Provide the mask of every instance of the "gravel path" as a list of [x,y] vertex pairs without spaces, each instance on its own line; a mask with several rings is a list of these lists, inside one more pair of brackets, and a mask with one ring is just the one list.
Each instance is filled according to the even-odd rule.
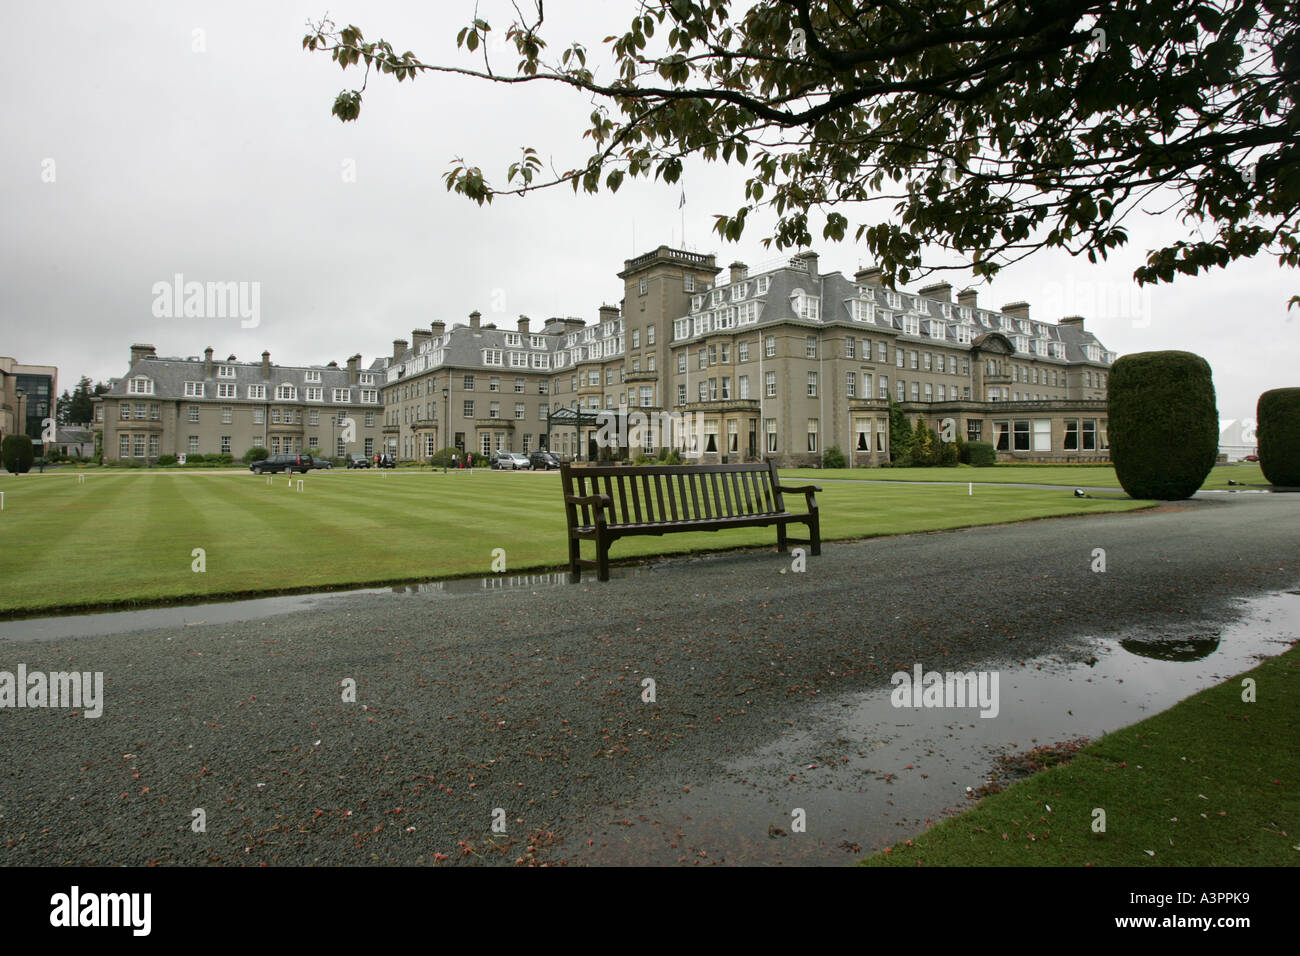
[[[449,596],[425,592],[335,598],[320,608],[262,620],[49,641],[0,640],[0,669],[103,671],[104,716],[89,720],[67,710],[0,710],[0,860],[9,864],[362,864],[562,862],[575,848],[573,822],[632,798],[675,793],[713,778],[725,761],[777,739],[813,701],[887,684],[890,673],[923,660],[948,669],[1024,658],[1135,624],[1210,623],[1230,618],[1233,598],[1300,586],[1300,497],[1262,495],[1193,500],[1143,513],[1064,519],[830,545],[799,574],[773,550],[674,559],[602,584]],[[1094,548],[1106,549],[1107,573],[1090,571]],[[642,702],[644,677],[654,678],[657,702]],[[347,679],[356,681],[356,703],[341,700]],[[493,832],[494,809],[502,808],[505,833]],[[196,808],[207,816],[204,833],[192,828]]]

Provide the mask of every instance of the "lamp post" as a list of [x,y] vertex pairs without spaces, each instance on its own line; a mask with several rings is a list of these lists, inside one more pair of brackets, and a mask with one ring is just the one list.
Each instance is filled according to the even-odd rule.
[[[444,403],[444,419],[448,430],[444,432],[443,438],[449,436],[449,387],[443,387],[442,392]],[[446,457],[444,456],[444,475],[447,471],[447,466]],[[448,372],[448,385],[450,382],[450,376]],[[444,449],[450,445],[444,445]]]

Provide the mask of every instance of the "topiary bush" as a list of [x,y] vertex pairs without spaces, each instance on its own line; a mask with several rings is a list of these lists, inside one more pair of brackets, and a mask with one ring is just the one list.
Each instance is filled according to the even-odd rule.
[[1260,466],[1266,480],[1276,486],[1300,486],[1300,387],[1269,390],[1261,395],[1257,404],[1257,441]]
[[988,467],[996,464],[996,450],[992,443],[980,441],[968,441],[963,444],[963,450],[966,456],[965,463],[977,467]]
[[5,469],[12,474],[21,474],[29,471],[35,458],[32,439],[24,434],[18,433],[5,436],[0,447],[0,457],[3,461]]
[[824,468],[835,468],[837,469],[846,467],[846,460],[842,451],[836,444],[827,448],[824,454],[822,463]]
[[1201,356],[1179,350],[1130,354],[1119,359],[1111,370],[1108,393],[1110,450],[1118,481],[1131,498],[1179,501],[1196,493],[1213,467],[1218,451],[1218,414],[1210,366]]

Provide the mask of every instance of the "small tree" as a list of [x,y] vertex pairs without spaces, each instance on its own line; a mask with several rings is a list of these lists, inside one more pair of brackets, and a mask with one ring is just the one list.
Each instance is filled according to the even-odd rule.
[[[245,452],[242,458],[245,464],[250,464],[256,461],[262,461],[266,459],[270,456],[269,450],[261,446],[253,446]],[[196,456],[189,456],[186,461],[195,460],[201,460]]]
[[989,467],[996,464],[996,450],[991,443],[980,441],[971,441],[964,444],[967,463],[976,467]]
[[837,469],[846,467],[846,460],[844,454],[838,445],[832,445],[825,450],[822,462],[823,467],[829,469]]
[[1267,391],[1260,396],[1257,406],[1257,435],[1260,466],[1266,480],[1276,486],[1300,486],[1300,388],[1283,388]]
[[890,446],[889,451],[891,463],[904,458],[909,457],[913,442],[913,431],[910,423],[899,405],[891,400],[889,405],[890,411]]
[[937,437],[929,427],[924,418],[919,418],[913,436],[911,455],[913,465],[920,467],[931,467],[938,464],[940,455]]
[[35,458],[32,439],[24,434],[16,433],[5,436],[0,446],[0,456],[6,470],[15,475],[24,473],[29,471]]

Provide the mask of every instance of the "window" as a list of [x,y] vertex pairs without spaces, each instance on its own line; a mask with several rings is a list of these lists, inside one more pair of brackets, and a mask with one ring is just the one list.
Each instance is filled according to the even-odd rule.
[[1051,421],[1047,419],[1037,419],[1032,421],[1032,430],[1033,450],[1047,452],[1052,451],[1051,438]]
[[187,452],[190,454],[195,454],[199,452],[199,437],[196,435],[189,435],[187,441]]
[[756,294],[760,295],[765,294],[768,290],[770,281],[770,277],[765,276],[757,279],[756,282]]
[[640,349],[640,330],[632,330],[632,348],[635,350]]
[[654,345],[655,343],[655,325],[649,325],[646,329],[646,342],[647,346]]
[[814,336],[808,336],[806,340],[806,357],[812,359],[817,358],[817,338]]
[[857,419],[855,422],[855,450],[859,451],[868,452],[871,450],[870,442],[871,426],[869,421],[865,419]]
[[814,372],[809,372],[807,378],[807,390],[808,397],[817,397],[818,377],[818,373]]
[[888,345],[886,341],[880,340],[877,345],[877,360],[881,363],[886,363],[888,360]]
[[924,400],[928,402],[933,401],[933,388],[932,384],[928,382],[924,384]]
[[817,441],[818,419],[809,419],[807,427],[808,452],[817,452]]
[[321,372],[318,370],[309,370],[305,372],[304,382],[309,383],[321,383]]
[[1080,447],[1079,441],[1080,437],[1079,420],[1069,419],[1064,422],[1065,428],[1063,440],[1063,450],[1068,451],[1077,451]]
[[200,382],[185,382],[184,392],[185,397],[204,397],[204,383]]
[[738,344],[737,349],[737,361],[741,363],[749,362],[749,341],[745,341]]
[[918,370],[918,351],[912,350],[909,355],[910,363],[910,368],[914,370]]
[[224,424],[230,424],[233,420],[233,410],[229,407],[223,407],[221,410],[221,422]]
[[685,318],[680,318],[674,321],[673,332],[674,340],[680,340],[690,337],[691,331],[691,319],[687,317]]
[[778,442],[776,424],[776,419],[767,419],[765,422],[765,427],[767,438],[767,451],[775,453],[778,449]]
[[497,401],[491,401],[489,405],[489,418],[496,419],[500,417],[500,403]]
[[765,374],[765,396],[770,398],[776,396],[776,373],[773,371],[767,371]]
[[702,380],[698,384],[698,399],[701,403],[707,401],[708,395],[708,386],[706,381]]
[[677,384],[677,405],[684,405],[686,402],[686,384]]
[[765,356],[769,358],[775,357],[776,353],[776,341],[775,336],[770,335],[765,337]]
[[188,408],[188,419],[190,422],[197,423],[200,419],[199,406],[195,405],[190,405]]
[[489,392],[500,392],[500,378],[494,376],[489,378]]
[[264,425],[265,423],[265,408],[258,407],[258,408],[253,409],[253,424]]
[[1097,421],[1093,419],[1085,419],[1083,422],[1083,450],[1093,451],[1097,449]]
[[515,405],[515,420],[524,420],[526,413],[526,409],[525,404],[521,402],[517,402]]
[[648,291],[648,283],[646,278],[641,278],[639,281],[639,295],[646,295]]
[[856,398],[857,373],[849,370],[846,374],[846,396],[849,398]]
[[888,400],[889,396],[889,380],[887,375],[879,375],[878,396],[879,400]]
[[257,400],[265,400],[266,396],[265,385],[248,385],[247,398]]
[[906,359],[905,352],[903,349],[896,349],[895,354],[896,366],[899,368],[904,368]]
[[687,274],[684,278],[684,291],[690,293],[695,291],[695,277],[691,274]]
[[819,300],[812,296],[805,294],[800,290],[796,290],[791,298],[793,312],[799,318],[816,322],[819,318]]
[[708,364],[713,365],[717,364],[717,344],[710,344],[708,347]]
[[1010,422],[1005,420],[1001,421],[993,421],[994,443],[996,451],[1010,451]]
[[925,371],[932,371],[933,358],[932,353],[926,352],[923,357],[923,367]]
[[128,385],[128,394],[139,394],[148,395],[154,393],[154,383],[148,378],[142,376],[138,376],[129,380]]
[[677,352],[677,370],[678,374],[685,374],[687,370],[687,356],[685,350]]
[[910,383],[910,389],[911,399],[914,403],[920,400],[920,386],[918,382],[914,381]]
[[1013,424],[1013,450],[1018,451],[1026,451],[1030,450],[1030,422],[1027,420],[1015,420]]
[[122,433],[119,437],[119,459],[130,458],[130,436]]
[[287,400],[292,401],[297,399],[297,391],[296,387],[290,384],[282,384],[276,387],[276,400]]
[[468,374],[463,377],[463,386],[464,390],[474,390],[474,375]]
[[468,418],[474,418],[474,400],[463,400],[463,417]]
[[502,351],[499,349],[484,349],[482,353],[483,355],[483,364],[490,365],[501,366],[503,363]]
[[[938,386],[938,400],[942,402],[946,401],[946,387],[943,383]],[[927,391],[931,387],[927,384]]]
[[331,402],[337,404],[345,404],[350,402],[351,398],[350,393],[350,389],[344,388],[331,388]]
[[856,339],[851,336],[845,338],[845,357],[851,359],[856,358]]
[[897,401],[902,402],[906,400],[906,384],[904,380],[899,380],[896,384],[896,397]]
[[222,435],[220,441],[220,454],[231,454],[231,436],[227,435]]

